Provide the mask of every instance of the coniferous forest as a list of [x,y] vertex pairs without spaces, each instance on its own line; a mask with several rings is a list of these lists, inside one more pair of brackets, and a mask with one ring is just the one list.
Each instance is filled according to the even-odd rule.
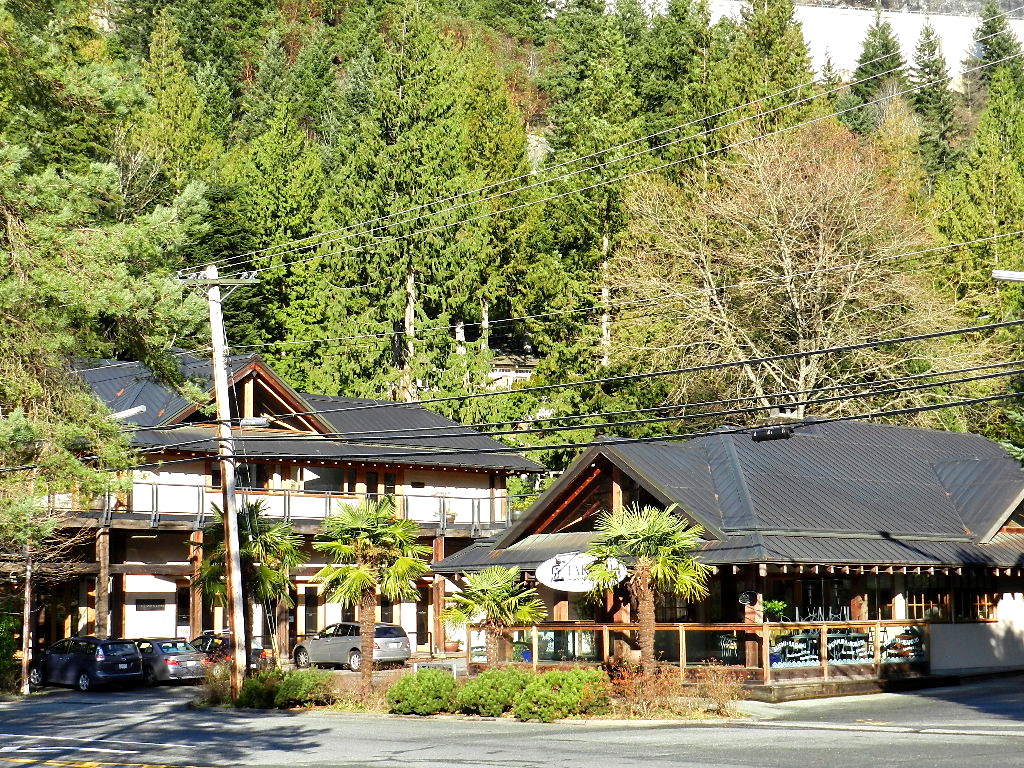
[[[1011,391],[1019,338],[1013,327],[849,349],[860,342],[927,334],[1022,317],[1019,289],[991,281],[990,270],[1024,268],[1024,58],[1000,6],[983,6],[971,51],[944,51],[928,25],[913,51],[901,51],[889,24],[876,16],[854,72],[814,71],[791,0],[765,0],[714,24],[703,0],[670,0],[656,11],[638,1],[487,0],[12,0],[0,8],[0,232],[5,262],[0,281],[0,409],[20,411],[73,454],[71,434],[123,449],[65,374],[68,357],[146,361],[171,380],[177,376],[174,351],[208,351],[205,297],[180,278],[216,262],[223,276],[256,275],[224,304],[232,353],[258,353],[300,392],[430,402],[447,416],[513,435],[511,445],[551,445],[536,458],[557,469],[597,434],[647,436],[758,422],[772,405],[815,417],[886,412],[893,421],[1016,437],[1013,407],[1002,400],[924,412],[917,408]],[[494,360],[511,356],[535,364],[528,391],[461,401],[450,396],[487,391]],[[948,73],[948,61],[964,61],[965,74],[955,90]],[[837,347],[831,355],[779,356]]]

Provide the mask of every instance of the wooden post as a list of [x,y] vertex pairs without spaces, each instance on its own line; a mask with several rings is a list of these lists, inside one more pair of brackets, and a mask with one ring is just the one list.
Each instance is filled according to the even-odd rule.
[[195,542],[189,546],[189,561],[191,565],[192,575],[189,586],[189,621],[191,636],[196,637],[201,634],[204,629],[202,620],[203,614],[203,592],[198,579],[202,561],[202,549],[203,533],[201,529],[192,532],[191,541]]
[[536,672],[538,668],[539,644],[539,637],[537,625],[532,626],[532,663],[533,671]]
[[881,649],[880,645],[881,639],[881,626],[880,622],[876,621],[873,627],[873,664],[876,678],[881,678]]
[[609,661],[612,657],[610,645],[610,630],[606,623],[602,628],[602,636],[604,659],[605,662]]
[[95,541],[96,555],[99,570],[96,581],[95,624],[94,629],[96,636],[102,638],[108,636],[110,632],[109,622],[110,604],[110,528],[102,527],[97,530]]
[[827,625],[823,624],[819,630],[820,635],[819,648],[819,660],[822,671],[822,676],[827,679],[829,677],[827,639]]
[[770,681],[770,643],[769,626],[767,622],[763,622],[762,626],[761,659],[763,683],[767,685]]
[[622,474],[619,467],[613,465],[611,475],[611,496],[610,501],[611,511],[617,511],[622,509],[623,503],[622,480]]
[[[466,636],[465,641],[467,670],[472,661],[472,626],[467,624],[466,629]],[[443,650],[443,644],[442,646],[442,652]]]
[[686,647],[686,635],[684,626],[681,622],[678,626],[679,648],[679,657],[680,677],[685,679],[685,672],[687,660]]

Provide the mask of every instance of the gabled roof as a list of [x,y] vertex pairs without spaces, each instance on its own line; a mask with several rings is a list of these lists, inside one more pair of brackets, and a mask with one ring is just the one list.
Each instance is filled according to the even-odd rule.
[[996,562],[1001,565],[1022,563],[1024,536],[1010,541],[992,539],[1024,498],[1024,475],[1019,464],[998,444],[978,435],[850,421],[801,424],[790,439],[754,442],[749,435],[725,430],[698,439],[669,442],[633,442],[612,439],[585,452],[493,546],[510,552],[518,543],[557,528],[551,513],[603,464],[615,467],[663,505],[675,504],[708,533],[702,556],[711,562],[763,562],[957,564]]
[[[505,445],[416,404],[303,394],[290,387],[255,355],[232,356],[228,361],[229,384],[253,374],[272,392],[282,410],[274,413],[295,413],[309,428],[305,434],[247,430],[236,434],[236,445],[248,456],[267,458],[302,458],[320,460],[351,460],[409,465],[495,469],[510,472],[544,472],[543,466],[509,452]],[[144,428],[133,434],[134,443],[146,451],[172,450],[210,454],[217,450],[212,424],[187,424],[188,419],[195,420],[197,406],[159,379],[143,364],[92,360],[78,360],[74,367],[84,382],[107,407],[116,413],[144,405],[146,410],[123,421]],[[178,355],[181,372],[212,399],[211,362],[188,355]]]

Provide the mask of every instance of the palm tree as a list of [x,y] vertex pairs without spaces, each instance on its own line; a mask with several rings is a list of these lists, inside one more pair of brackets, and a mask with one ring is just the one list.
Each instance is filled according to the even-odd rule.
[[635,505],[599,515],[594,526],[598,535],[586,552],[597,559],[587,570],[599,587],[610,588],[619,581],[621,571],[609,566],[608,559],[612,558],[627,569],[626,584],[631,597],[637,604],[638,636],[642,664],[645,669],[652,669],[654,664],[655,604],[658,593],[678,595],[688,600],[700,599],[708,595],[706,583],[712,569],[693,558],[692,552],[699,545],[703,530],[699,525],[688,526],[686,521],[673,513],[674,506],[664,510],[649,506],[640,507]]
[[503,628],[517,624],[535,624],[543,621],[547,614],[547,608],[534,589],[521,581],[519,568],[495,565],[474,574],[466,574],[461,592],[450,597],[443,619],[449,626],[464,627],[472,623],[478,623],[484,627],[486,634],[486,657],[488,665],[497,662],[498,640]]
[[313,547],[332,556],[333,564],[326,565],[315,575],[314,580],[324,585],[327,599],[346,606],[359,605],[360,656],[351,660],[351,666],[358,667],[367,690],[372,684],[372,651],[375,633],[377,590],[393,601],[412,601],[418,597],[414,581],[428,570],[426,559],[430,549],[417,543],[417,522],[396,517],[394,501],[390,496],[376,500],[366,500],[358,505],[340,504],[335,514],[324,519]]
[[[267,520],[265,503],[261,501],[243,503],[237,511],[239,536],[239,558],[241,567],[242,598],[245,620],[243,638],[248,670],[250,661],[252,630],[252,601],[282,603],[291,607],[289,570],[306,560],[300,549],[302,539],[287,522]],[[214,521],[204,528],[203,542],[194,542],[203,547],[205,555],[197,578],[205,596],[215,605],[226,605],[225,558],[223,514],[220,508],[213,504]]]

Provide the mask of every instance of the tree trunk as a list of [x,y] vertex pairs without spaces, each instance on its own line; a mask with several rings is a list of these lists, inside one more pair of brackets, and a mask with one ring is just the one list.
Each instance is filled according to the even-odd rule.
[[21,651],[22,655],[21,664],[21,692],[26,695],[30,692],[29,681],[29,671],[31,663],[32,641],[32,611],[33,589],[33,559],[31,543],[26,543],[25,550],[26,559],[24,577]]
[[373,660],[373,649],[376,619],[376,597],[375,590],[364,590],[360,602],[359,622],[360,626],[360,645],[361,655],[360,678],[362,686],[368,691],[372,688]]
[[243,563],[242,593],[243,619],[244,626],[238,637],[232,638],[237,642],[244,642],[245,660],[245,668],[242,673],[242,677],[247,677],[252,664],[253,612],[251,577],[245,573],[248,563]]
[[654,595],[651,585],[649,571],[644,567],[638,567],[634,573],[632,581],[632,590],[637,603],[638,638],[641,654],[641,664],[645,671],[654,670],[655,608]]
[[403,334],[404,348],[402,352],[402,372],[399,385],[398,400],[405,402],[413,402],[418,400],[413,370],[413,363],[415,356],[415,308],[417,299],[415,273],[411,259],[407,266],[405,293],[405,304],[403,320]]
[[498,645],[500,628],[494,626],[487,626],[485,632],[486,660],[488,666],[496,665],[498,661]]

